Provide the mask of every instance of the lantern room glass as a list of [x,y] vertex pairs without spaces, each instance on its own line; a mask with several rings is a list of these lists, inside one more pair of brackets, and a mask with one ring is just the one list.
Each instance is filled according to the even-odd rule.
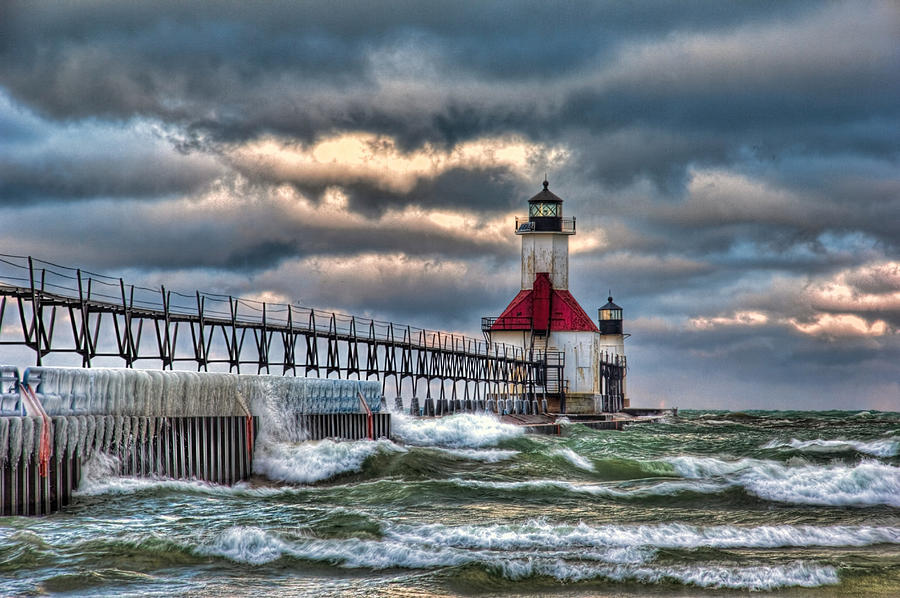
[[622,309],[600,309],[600,320],[622,320]]
[[535,202],[530,204],[529,217],[559,217],[559,210],[560,204],[554,202],[552,203]]

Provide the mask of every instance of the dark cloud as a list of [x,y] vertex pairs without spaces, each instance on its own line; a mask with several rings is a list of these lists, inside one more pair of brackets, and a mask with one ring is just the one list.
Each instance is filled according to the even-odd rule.
[[514,258],[516,250],[509,240],[493,238],[468,229],[460,230],[413,218],[386,220],[369,219],[338,210],[318,209],[312,204],[296,204],[290,201],[274,202],[254,197],[224,201],[165,201],[147,204],[135,204],[105,200],[81,203],[76,210],[60,210],[52,204],[30,208],[17,214],[18,229],[5,232],[0,248],[1,253],[28,253],[36,255],[65,255],[67,260],[88,268],[118,270],[130,266],[150,268],[193,268],[206,267],[253,271],[265,270],[289,258],[304,258],[312,256],[349,257],[362,253],[400,253],[411,256],[442,256],[448,259],[473,259],[483,257],[504,261]]
[[[634,398],[738,406],[772,404],[764,391],[797,397],[798,404],[840,406],[853,391],[883,402],[900,394],[896,379],[898,313],[896,271],[900,249],[900,47],[895,43],[899,11],[892,2],[706,2],[684,0],[647,3],[604,2],[368,3],[305,2],[2,3],[0,11],[0,221],[17,223],[0,237],[0,252],[31,254],[187,290],[197,287],[237,294],[272,292],[311,304],[478,333],[478,316],[500,311],[517,290],[517,239],[496,220],[524,208],[546,171],[586,245],[572,256],[572,289],[590,313],[612,291],[634,326],[631,385]],[[361,166],[297,156],[341,134],[370,136],[372,153],[433,162],[405,179],[389,166]],[[449,160],[467,142],[486,138],[514,140],[531,148],[525,160]],[[284,165],[254,150],[268,142],[290,155]],[[468,218],[442,221],[434,210]]]
[[380,215],[390,208],[401,208],[410,204],[428,208],[443,208],[458,209],[466,212],[476,219],[494,215],[498,211],[508,211],[522,205],[522,198],[527,192],[519,179],[505,168],[469,168],[456,167],[447,170],[431,178],[420,178],[411,190],[401,192],[382,188],[375,183],[365,182],[347,183],[338,179],[307,184],[300,180],[293,183],[299,191],[313,198],[320,196],[329,187],[338,186],[346,193],[351,209],[370,216]]

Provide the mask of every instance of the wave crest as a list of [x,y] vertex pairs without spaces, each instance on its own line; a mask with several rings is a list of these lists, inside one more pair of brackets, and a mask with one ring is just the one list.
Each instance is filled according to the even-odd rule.
[[815,439],[804,441],[793,438],[789,441],[774,440],[761,447],[765,449],[791,449],[810,452],[840,452],[853,451],[877,457],[890,457],[897,456],[900,451],[900,439],[894,438],[869,441]]
[[900,507],[900,468],[874,461],[865,461],[854,465],[834,464],[825,466],[805,464],[799,465],[785,465],[777,462],[752,459],[742,459],[735,461],[725,461],[709,457],[680,456],[667,459],[683,477],[698,479],[722,480],[729,484],[741,486],[748,492],[762,499],[779,502],[825,506],[865,506],[884,505]]

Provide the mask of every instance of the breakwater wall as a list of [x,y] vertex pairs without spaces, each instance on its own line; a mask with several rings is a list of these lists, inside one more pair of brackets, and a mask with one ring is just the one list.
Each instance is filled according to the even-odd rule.
[[346,439],[390,437],[390,414],[381,412],[381,386],[376,382],[186,372],[37,367],[27,368],[21,376],[16,368],[0,366],[0,515],[38,515],[52,512],[67,505],[80,480],[84,463],[100,454],[114,474],[134,476],[200,480],[228,485],[252,476],[254,451],[259,440],[294,442],[327,438]]

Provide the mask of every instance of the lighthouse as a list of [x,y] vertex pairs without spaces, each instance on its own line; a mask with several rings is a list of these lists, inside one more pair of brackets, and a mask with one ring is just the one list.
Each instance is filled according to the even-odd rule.
[[549,182],[545,180],[541,191],[528,200],[528,217],[516,219],[515,234],[521,237],[521,288],[499,317],[482,318],[482,329],[489,342],[504,343],[520,347],[534,356],[544,360],[547,366],[538,391],[547,396],[550,411],[561,413],[585,413],[614,412],[628,406],[625,396],[625,361],[622,310],[609,296],[607,304],[598,309],[598,319],[596,324],[569,291],[569,238],[576,233],[576,220],[563,217],[563,200],[549,190]]

